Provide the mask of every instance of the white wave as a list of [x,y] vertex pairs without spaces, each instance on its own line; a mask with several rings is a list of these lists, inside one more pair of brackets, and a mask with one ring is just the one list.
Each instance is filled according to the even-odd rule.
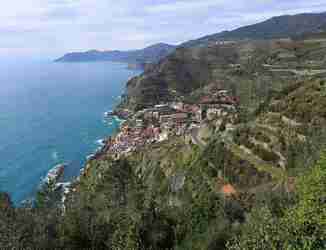
[[111,110],[109,110],[103,113],[104,117],[108,117],[114,112]]
[[99,146],[104,146],[105,144],[105,139],[98,139],[100,140],[96,140],[96,144],[101,145]]
[[96,154],[91,154],[86,157],[87,160],[91,160],[94,159],[95,155]]
[[60,182],[55,184],[56,188],[61,188],[65,190],[69,188],[71,186],[71,182]]
[[52,181],[57,181],[64,173],[65,167],[66,169],[66,164],[60,164],[53,167],[53,168],[49,170],[46,176],[43,180],[44,183],[50,183]]

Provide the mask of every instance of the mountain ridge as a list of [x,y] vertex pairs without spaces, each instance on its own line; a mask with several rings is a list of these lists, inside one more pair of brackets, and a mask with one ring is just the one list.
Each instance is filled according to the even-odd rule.
[[182,44],[181,47],[188,47],[197,46],[201,44],[206,44],[210,42],[221,41],[221,40],[230,39],[240,40],[245,39],[264,39],[282,38],[291,37],[296,35],[300,35],[307,32],[312,33],[316,33],[320,31],[326,30],[326,12],[322,12],[318,13],[303,13],[292,15],[284,15],[272,17],[264,21],[257,23],[240,27],[230,31],[224,31],[199,38],[200,39],[191,40]]
[[139,64],[148,63],[154,63],[166,56],[174,51],[175,47],[176,46],[163,43],[159,43],[146,47],[142,49],[125,51],[115,50],[102,51],[96,50],[90,50],[83,52],[76,52],[68,53],[61,57],[55,60],[55,62],[78,62],[101,61],[111,61],[116,62],[135,63]]

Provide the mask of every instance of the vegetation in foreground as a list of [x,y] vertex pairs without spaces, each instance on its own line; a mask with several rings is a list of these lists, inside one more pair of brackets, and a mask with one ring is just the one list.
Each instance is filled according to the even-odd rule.
[[[41,193],[35,208],[12,208],[8,195],[1,195],[0,218],[0,244],[2,249],[176,249],[308,249],[326,249],[326,153],[322,153],[318,162],[308,169],[298,169],[302,174],[298,175],[294,182],[275,185],[266,192],[240,189],[229,192],[220,192],[223,185],[231,182],[226,179],[219,179],[220,167],[227,155],[217,139],[213,139],[206,148],[201,149],[196,146],[182,149],[183,154],[163,163],[140,154],[134,157],[114,161],[110,158],[100,161],[95,161],[68,201],[64,213],[61,208],[52,204],[48,198],[51,193]],[[165,151],[171,150],[170,145],[166,145]],[[264,190],[265,186],[257,186]]]

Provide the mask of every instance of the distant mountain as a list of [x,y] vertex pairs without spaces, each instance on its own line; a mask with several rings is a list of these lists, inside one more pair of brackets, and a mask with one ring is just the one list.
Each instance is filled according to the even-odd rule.
[[295,36],[300,35],[306,33],[316,33],[326,30],[326,12],[321,13],[308,13],[293,15],[287,15],[275,17],[269,19],[263,22],[252,25],[246,26],[230,31],[224,31],[220,33],[215,34],[206,36],[196,40],[191,40],[181,45],[184,47],[189,47],[207,44],[208,43],[217,41],[249,39],[265,39],[282,38]]
[[76,62],[99,61],[103,61],[124,62],[134,64],[154,63],[158,61],[171,53],[175,50],[175,46],[163,43],[159,43],[145,48],[143,49],[127,51],[117,51],[119,50],[111,51],[102,51],[92,50],[84,52],[79,52],[69,53],[60,58],[54,61],[59,62]]

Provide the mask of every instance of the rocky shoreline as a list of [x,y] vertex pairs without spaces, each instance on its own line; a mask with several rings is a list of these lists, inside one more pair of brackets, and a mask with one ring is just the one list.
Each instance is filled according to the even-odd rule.
[[[88,169],[89,163],[94,160],[98,160],[105,156],[112,146],[114,138],[120,131],[121,126],[127,117],[125,113],[120,111],[109,111],[104,113],[104,117],[107,118],[111,117],[120,124],[119,126],[113,134],[103,139],[98,140],[99,147],[95,150],[93,154],[86,156],[86,161],[81,169],[78,175],[67,182],[63,182],[61,181],[68,164],[64,163],[59,164],[50,169],[46,175],[41,181],[39,188],[39,192],[46,188],[51,188],[50,192],[60,192],[61,197],[58,201],[61,205],[64,211],[65,207],[65,202],[67,198],[70,193],[76,191],[75,187],[77,186],[79,182],[81,177],[87,173]],[[22,202],[22,206],[25,206],[27,204],[33,204],[34,198],[30,200],[26,200]]]

